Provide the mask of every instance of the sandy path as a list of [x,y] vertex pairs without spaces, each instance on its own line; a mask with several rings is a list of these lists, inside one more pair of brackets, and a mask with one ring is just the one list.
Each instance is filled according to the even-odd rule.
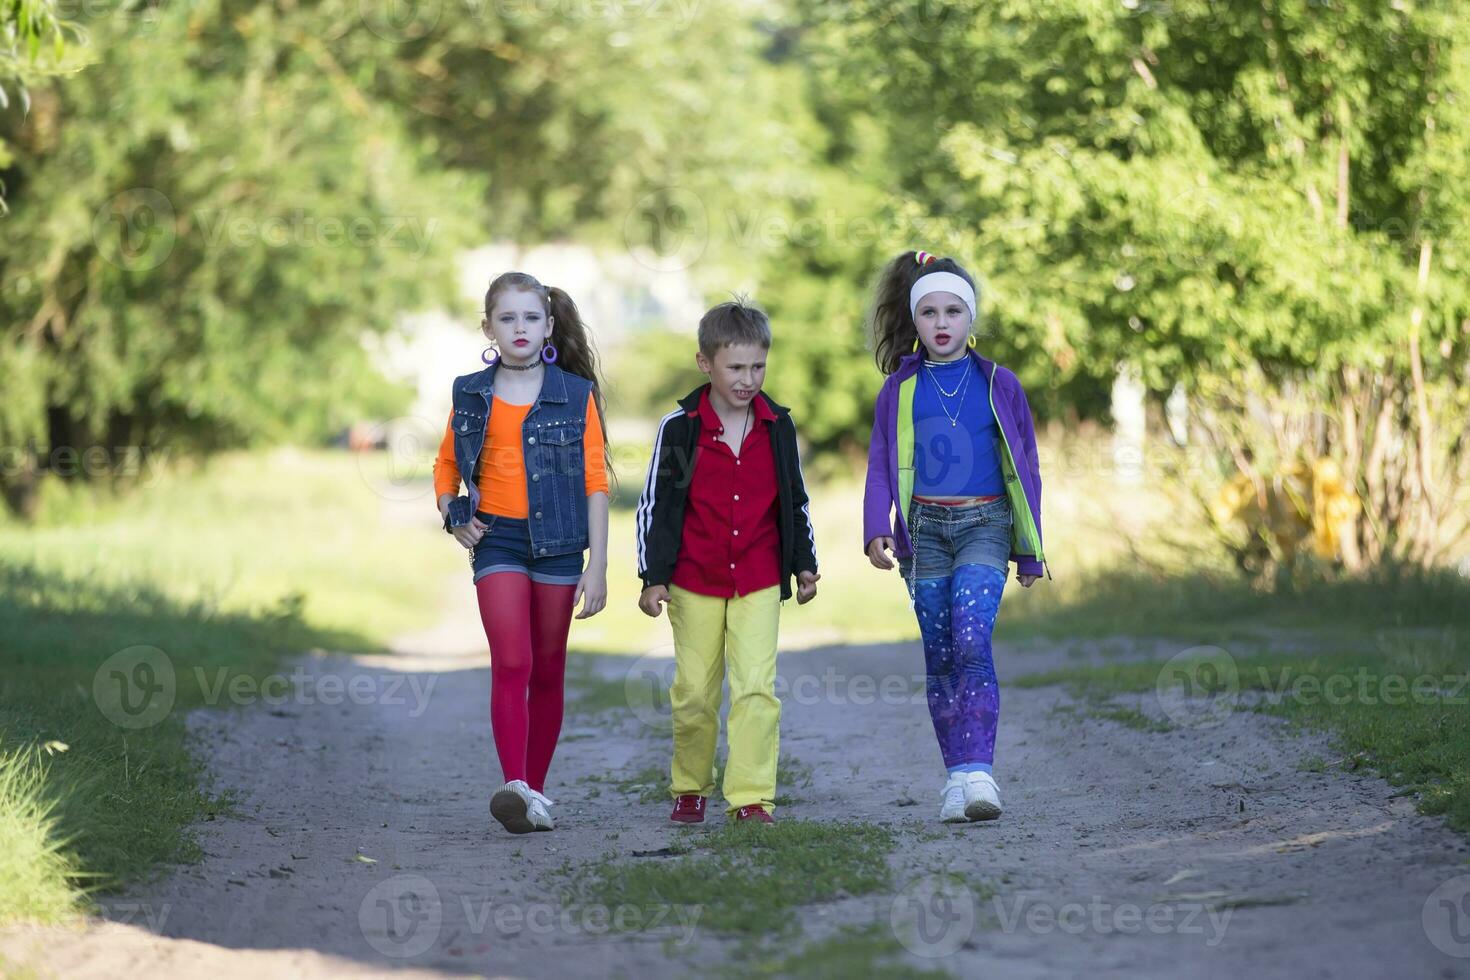
[[[810,785],[782,788],[795,799],[778,818],[888,820],[905,828],[894,861],[898,894],[852,898],[802,912],[807,939],[818,940],[840,922],[896,922],[918,965],[960,975],[1045,976],[1124,972],[1132,976],[1450,976],[1470,974],[1470,939],[1470,904],[1425,918],[1426,903],[1440,884],[1470,873],[1470,845],[1369,776],[1301,773],[1295,764],[1310,753],[1333,757],[1323,740],[1292,735],[1272,719],[1242,711],[1218,724],[1147,733],[1074,710],[1062,690],[1004,687],[997,770],[1007,811],[999,822],[950,828],[936,822],[938,756],[921,696],[904,693],[919,662],[917,644],[822,649],[783,654],[783,752],[811,768]],[[309,694],[282,704],[197,712],[189,719],[219,787],[236,793],[236,813],[199,828],[206,859],[107,902],[110,917],[78,928],[0,931],[0,971],[26,965],[42,976],[289,976],[366,975],[660,976],[718,960],[727,943],[676,909],[650,934],[619,930],[597,914],[558,908],[556,868],[606,855],[658,852],[680,833],[717,831],[724,817],[692,830],[671,828],[664,803],[646,803],[584,778],[666,764],[667,741],[632,716],[570,717],[548,788],[560,824],[557,833],[508,836],[487,817],[487,795],[498,777],[488,720],[489,675],[479,651],[454,652],[474,637],[472,611],[461,609],[438,630],[403,640],[393,656],[300,660]],[[1060,652],[1002,646],[996,658],[1003,680],[1065,661]],[[938,870],[996,888],[994,897],[945,885]],[[607,678],[625,677],[632,661],[604,656],[591,667]],[[660,910],[623,910],[625,926]],[[1131,702],[1157,715],[1152,697]]]

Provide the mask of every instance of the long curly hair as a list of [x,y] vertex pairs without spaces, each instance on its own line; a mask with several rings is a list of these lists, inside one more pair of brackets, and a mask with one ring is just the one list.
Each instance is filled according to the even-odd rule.
[[900,360],[915,349],[918,334],[909,305],[911,287],[922,275],[942,271],[956,273],[976,290],[977,308],[980,301],[980,290],[971,274],[951,257],[937,257],[921,251],[904,251],[889,261],[880,274],[868,320],[875,360],[880,371],[885,375],[892,374],[897,368]]
[[616,483],[611,446],[606,423],[605,405],[597,354],[590,333],[574,301],[563,289],[543,284],[531,274],[511,270],[498,276],[488,286],[484,304],[486,320],[491,320],[497,298],[506,290],[517,289],[535,293],[541,299],[545,312],[553,319],[552,342],[557,352],[556,365],[563,370],[591,381],[595,406],[603,434],[605,467],[610,479]]

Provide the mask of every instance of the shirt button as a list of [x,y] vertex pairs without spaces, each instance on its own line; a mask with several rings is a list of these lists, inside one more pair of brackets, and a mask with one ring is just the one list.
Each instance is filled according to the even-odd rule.
[[532,436],[528,438],[528,443],[534,445],[536,442],[536,437]]
[[534,516],[538,519],[542,518],[542,512],[538,511],[536,511]]
[[532,474],[531,478],[533,482],[539,482],[539,474]]
[[546,553],[546,549],[547,548],[543,547],[539,549],[539,553],[543,555],[547,554]]
[[739,494],[734,494],[734,500],[738,501],[740,499]]
[[738,536],[739,533],[738,529],[733,529],[732,532],[733,535]]
[[740,460],[737,458],[735,462],[737,466],[740,465]]
[[729,565],[730,569],[734,569],[735,568],[735,564],[734,563],[730,563]]
[[719,427],[717,431],[722,434],[724,430],[723,427]]

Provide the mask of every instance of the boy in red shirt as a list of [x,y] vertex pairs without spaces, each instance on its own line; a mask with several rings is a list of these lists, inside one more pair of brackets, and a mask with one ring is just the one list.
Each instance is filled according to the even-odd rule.
[[667,602],[675,643],[676,672],[671,691],[674,750],[671,768],[674,822],[701,822],[712,790],[722,684],[727,666],[732,700],[727,722],[728,757],[722,789],[728,810],[740,820],[773,821],[781,705],[774,692],[780,603],[792,596],[791,579],[795,575],[798,605],[813,598],[819,578],[808,503],[790,411],[761,392],[772,334],[767,316],[754,305],[738,301],[717,305],[700,318],[696,364],[711,380],[685,397],[659,424],[651,464],[637,510],[638,564],[644,588],[638,604],[646,614],[656,617]]

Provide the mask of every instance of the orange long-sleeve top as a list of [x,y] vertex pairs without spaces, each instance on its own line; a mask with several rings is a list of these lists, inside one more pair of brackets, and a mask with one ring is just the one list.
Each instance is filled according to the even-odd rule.
[[[508,404],[495,396],[489,418],[477,484],[481,495],[480,508],[484,512],[514,518],[526,518],[529,513],[524,456],[521,445],[523,423],[532,406]],[[594,396],[589,394],[583,443],[585,493],[589,495],[610,490],[604,458],[604,438]],[[435,497],[458,493],[462,478],[454,454],[453,411],[451,410],[434,468]]]

